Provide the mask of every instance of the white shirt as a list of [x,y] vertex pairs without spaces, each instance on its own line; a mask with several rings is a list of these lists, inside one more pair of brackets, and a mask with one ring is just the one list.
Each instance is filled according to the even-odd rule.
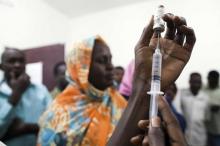
[[192,146],[205,146],[206,144],[207,137],[206,134],[206,130],[204,120],[205,122],[205,114],[207,109],[208,101],[208,95],[204,93],[204,92],[200,90],[198,94],[195,96],[191,93],[190,89],[185,89],[180,91],[180,98],[181,108],[184,116],[186,120],[187,126],[185,133],[186,139],[189,145]]

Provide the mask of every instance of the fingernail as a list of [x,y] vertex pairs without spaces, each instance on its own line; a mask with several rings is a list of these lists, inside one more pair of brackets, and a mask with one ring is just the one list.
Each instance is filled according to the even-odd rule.
[[151,126],[154,127],[160,127],[161,121],[159,117],[153,117],[151,120]]

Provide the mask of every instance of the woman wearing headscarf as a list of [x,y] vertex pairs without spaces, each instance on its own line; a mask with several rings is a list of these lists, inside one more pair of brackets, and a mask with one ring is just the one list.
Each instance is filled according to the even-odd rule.
[[115,89],[111,87],[113,82],[113,66],[111,60],[112,57],[109,48],[101,37],[97,36],[83,41],[75,45],[75,46],[70,52],[66,60],[68,73],[71,81],[71,83],[54,101],[47,111],[42,115],[40,122],[40,129],[37,146],[52,146],[56,145],[63,146],[105,146],[126,105],[126,101],[124,99]]

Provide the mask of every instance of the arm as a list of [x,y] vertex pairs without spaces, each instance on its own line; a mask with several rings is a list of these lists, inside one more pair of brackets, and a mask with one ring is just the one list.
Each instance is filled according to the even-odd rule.
[[151,124],[150,126],[149,123],[151,123],[147,120],[140,120],[138,124],[139,128],[143,130],[144,131],[148,131],[148,134],[146,135],[139,135],[132,138],[131,141],[134,145],[141,146],[164,146],[168,145],[173,146],[187,146],[187,144],[186,142],[183,134],[178,123],[178,122],[170,109],[168,104],[165,99],[162,96],[158,98],[159,100],[159,110],[161,114],[163,121],[161,122],[160,118],[158,117],[152,119]]
[[7,131],[2,139],[3,141],[8,140],[12,138],[27,134],[33,134],[37,135],[37,134],[39,130],[39,126],[37,124],[29,123],[24,123],[21,119],[17,118],[14,118]]
[[[128,102],[127,108],[125,110],[112,136],[109,141],[108,146],[131,146],[130,138],[142,132],[137,128],[137,124],[139,120],[148,118],[149,108],[149,103],[150,97],[146,94],[150,89],[150,81],[151,69],[153,49],[155,48],[157,40],[153,34],[153,21],[152,18],[150,24],[145,28],[141,37],[135,49],[135,71],[133,85],[133,89],[132,94]],[[163,56],[162,76],[161,85],[163,91],[173,82],[177,79],[189,59],[196,39],[195,40],[194,30],[186,26],[186,21],[179,17],[168,14],[164,16],[164,19],[167,23],[167,31],[164,39],[161,38],[160,44],[162,48]],[[184,37],[186,37],[186,42],[184,43]]]
[[[28,75],[24,74],[21,75],[17,78],[16,79],[14,73],[11,73],[11,78],[9,82],[10,86],[12,89],[12,93],[10,97],[6,97],[2,98],[0,102],[1,102],[0,111],[1,115],[0,116],[0,128],[2,129],[0,132],[0,138],[2,138],[12,122],[12,121],[15,117],[16,116],[14,112],[15,112],[15,108],[17,104],[20,100],[22,97],[22,95],[25,91],[29,85],[30,83]],[[0,96],[4,96],[6,95],[2,95]]]

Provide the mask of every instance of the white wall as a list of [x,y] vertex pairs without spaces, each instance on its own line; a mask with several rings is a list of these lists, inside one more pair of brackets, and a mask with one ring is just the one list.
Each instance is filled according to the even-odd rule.
[[159,0],[152,1],[146,1],[146,2],[110,10],[94,14],[89,15],[84,17],[76,18],[71,20],[71,35],[68,47],[72,46],[72,42],[76,41],[81,39],[98,33],[102,35],[106,40],[111,48],[113,55],[113,63],[116,65],[121,65],[126,66],[130,59],[134,57],[133,49],[139,37],[142,32],[143,28],[148,22],[150,17],[154,12],[155,8],[160,4],[164,4],[168,11],[184,17],[188,20],[188,25],[194,28],[197,36],[197,41],[191,58],[189,62],[181,75],[177,81],[178,87],[187,87],[189,74],[193,71],[197,71],[201,73],[203,77],[203,81],[206,82],[207,72],[211,69],[216,69],[220,71],[219,51],[218,40],[220,32],[219,25],[220,27],[220,11],[219,7],[220,5],[220,1],[216,0],[208,1],[210,0],[186,0],[182,1],[178,0],[163,0],[162,2]]
[[149,0],[145,2],[109,10],[103,12],[92,14],[78,18],[70,19],[50,7],[41,0],[12,0],[14,3],[14,7],[8,7],[0,5],[0,46],[9,45],[7,46],[17,47],[22,49],[56,43],[63,43],[67,42],[67,48],[72,46],[73,42],[92,35],[98,34],[102,35],[112,49],[113,57],[113,63],[116,65],[126,66],[134,55],[133,49],[142,32],[143,28],[148,22],[150,17],[153,13],[158,4],[164,4],[168,11],[186,17],[188,21],[188,25],[193,27],[195,29],[197,40],[191,59],[184,70],[177,82],[180,87],[186,87],[188,84],[188,76],[193,71],[201,72],[205,82],[207,73],[211,69],[216,69],[220,71],[220,64],[218,61],[219,52],[218,43],[218,34],[220,34],[220,8],[219,10],[220,1],[216,0],[208,1],[210,0],[186,0],[182,1],[178,0]]
[[[69,37],[69,33],[70,27],[69,22],[71,21],[66,16],[53,9],[45,3],[40,0],[11,0],[14,6],[10,7],[4,5],[0,5],[0,55],[3,50],[4,46],[15,47],[21,49],[42,46],[57,43],[66,43]],[[0,78],[2,77],[2,73],[0,70]]]
[[69,19],[64,15],[53,9],[41,0],[10,0],[14,3],[12,7],[8,7],[0,4],[0,44],[3,46],[8,45],[13,47],[17,47],[21,49],[51,44],[56,43],[65,43],[69,35]]

